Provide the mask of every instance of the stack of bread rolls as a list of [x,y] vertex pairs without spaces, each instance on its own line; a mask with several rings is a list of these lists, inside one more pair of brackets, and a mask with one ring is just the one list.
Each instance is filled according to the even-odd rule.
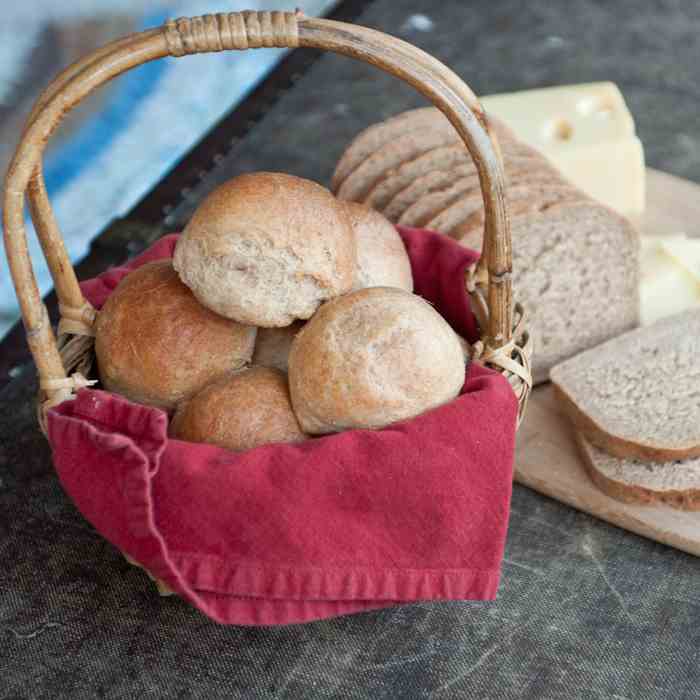
[[465,379],[465,355],[460,339],[432,306],[414,294],[410,262],[398,232],[384,216],[365,206],[341,201],[315,182],[283,174],[255,173],[235,177],[212,192],[196,211],[176,245],[173,259],[145,265],[126,275],[98,315],[95,347],[102,385],[134,401],[163,408],[172,414],[171,435],[178,439],[215,444],[233,450],[245,450],[276,442],[296,442],[315,436],[356,428],[376,429],[412,417],[456,398]]
[[[518,140],[504,124],[490,119],[499,143],[508,186],[507,199],[512,233],[514,297],[527,309],[531,332],[537,348],[533,361],[534,382],[547,381],[549,368],[563,360],[637,325],[639,316],[638,285],[639,236],[628,221],[568,182],[542,154]],[[340,199],[357,202],[377,209],[394,223],[433,230],[451,236],[470,249],[481,250],[484,221],[484,209],[476,168],[453,126],[436,108],[423,108],[405,112],[365,129],[351,142],[337,164],[331,187]]]

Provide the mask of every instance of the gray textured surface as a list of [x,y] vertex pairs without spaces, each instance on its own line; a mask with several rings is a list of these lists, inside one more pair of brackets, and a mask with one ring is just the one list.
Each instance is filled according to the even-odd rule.
[[[529,0],[494,0],[485,4],[470,0],[450,0],[428,3],[417,0],[376,0],[359,20],[362,24],[401,36],[437,57],[459,74],[478,96],[548,85],[608,80],[618,83],[633,113],[649,165],[700,182],[700,84],[696,78],[700,54],[700,3],[683,0],[571,0]],[[428,104],[414,89],[368,65],[329,53],[281,100],[240,147],[173,212],[172,223],[179,226],[188,219],[202,195],[227,178],[248,170],[283,170],[328,184],[337,159],[345,146],[362,128],[403,110]],[[434,24],[430,32],[410,30],[410,16],[426,12]]]
[[51,467],[47,446],[35,427],[31,378],[15,382],[0,395],[0,643],[0,698],[121,698],[160,697],[205,698],[463,698],[504,700],[511,698],[630,698],[694,698],[700,681],[697,654],[700,642],[699,560],[610,527],[523,488],[515,489],[503,580],[496,604],[424,603],[300,626],[272,629],[230,628],[214,625],[177,598],[159,599],[145,575],[131,566],[85,522],[61,490]]
[[[563,698],[699,698],[700,560],[609,526],[520,487],[516,487],[501,590],[496,604],[420,604],[295,627],[272,629],[223,628],[212,623],[177,599],[158,599],[144,574],[131,567],[86,524],[63,494],[53,472],[46,444],[35,428],[32,383],[25,374],[0,393],[0,698],[180,697],[185,698]],[[700,4],[687,2],[566,2],[500,0],[487,5],[457,0],[430,4],[433,32],[399,32],[455,67],[479,93],[552,83],[611,78],[620,83],[636,116],[651,164],[700,180],[700,137],[695,78],[700,51]],[[420,102],[411,91],[351,60],[327,57],[286,96],[202,189],[241,170],[266,168],[289,171],[325,182],[344,143],[363,125]],[[363,23],[396,32],[411,13],[426,12],[426,2],[378,0],[366,13]],[[188,216],[186,205],[176,210],[176,219]]]

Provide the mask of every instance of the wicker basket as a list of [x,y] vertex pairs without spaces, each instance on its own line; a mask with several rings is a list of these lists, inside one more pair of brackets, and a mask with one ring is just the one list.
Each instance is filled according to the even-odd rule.
[[[512,302],[511,273],[512,264],[510,230],[504,195],[504,176],[498,146],[487,119],[474,94],[454,73],[426,53],[400,40],[369,29],[333,21],[303,17],[300,13],[266,12],[243,12],[178,19],[158,28],[116,40],[69,67],[54,80],[36,102],[7,174],[4,193],[4,235],[7,255],[24,322],[27,340],[38,370],[40,389],[38,420],[44,431],[47,409],[73,398],[80,388],[96,383],[89,378],[94,360],[94,324],[98,312],[83,296],[49,202],[42,172],[42,155],[47,141],[66,113],[95,89],[129,69],[160,57],[264,47],[310,47],[329,50],[368,62],[414,86],[447,116],[464,142],[478,169],[485,209],[484,246],[480,260],[467,271],[465,283],[483,337],[473,347],[473,358],[505,374],[517,397],[521,421],[532,385],[530,369],[531,345],[521,305]],[[34,277],[26,241],[24,217],[25,194],[40,243],[52,275],[59,302],[60,320],[55,336]],[[168,594],[168,587],[156,579],[160,593]]]
[[[485,209],[485,233],[481,260],[467,272],[466,287],[470,295],[483,338],[474,346],[474,359],[500,371],[509,379],[519,401],[521,420],[531,388],[530,360],[531,346],[520,304],[513,304],[511,280],[512,259],[510,230],[505,200],[504,174],[497,142],[485,114],[474,94],[453,72],[431,56],[404,41],[367,28],[285,12],[240,12],[179,19],[160,27],[114,41],[67,68],[49,86],[35,104],[7,174],[4,193],[4,232],[6,251],[25,326],[27,340],[39,373],[40,391],[39,421],[43,426],[47,409],[73,397],[77,390],[93,382],[87,379],[93,362],[94,326],[97,312],[83,296],[50,205],[42,173],[42,155],[47,142],[67,112],[98,87],[131,68],[161,57],[265,47],[325,49],[363,60],[411,84],[446,115],[462,139],[478,170]],[[25,194],[41,246],[52,275],[59,302],[60,318],[57,338],[52,329],[34,277],[26,241],[24,217]]]

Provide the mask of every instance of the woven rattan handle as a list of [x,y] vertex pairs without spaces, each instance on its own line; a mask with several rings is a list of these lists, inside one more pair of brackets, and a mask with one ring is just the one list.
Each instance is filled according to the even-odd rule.
[[49,203],[40,166],[45,144],[65,114],[93,90],[131,68],[157,58],[207,52],[265,47],[294,48],[298,46],[329,50],[366,61],[414,86],[447,116],[463,140],[478,169],[485,209],[484,248],[480,264],[482,276],[488,275],[488,323],[485,346],[496,350],[510,343],[512,318],[510,234],[504,199],[504,178],[498,147],[485,116],[474,94],[454,73],[428,54],[394,37],[354,25],[280,12],[241,12],[175,20],[160,28],[127,37],[100,49],[64,71],[42,95],[30,117],[7,174],[3,209],[5,246],[24,321],[28,343],[38,369],[40,381],[54,403],[68,397],[73,388],[65,372],[43,302],[35,280],[28,251],[24,221],[24,199],[28,195],[32,217],[54,280],[64,322],[79,332],[89,332],[95,312],[82,296]]

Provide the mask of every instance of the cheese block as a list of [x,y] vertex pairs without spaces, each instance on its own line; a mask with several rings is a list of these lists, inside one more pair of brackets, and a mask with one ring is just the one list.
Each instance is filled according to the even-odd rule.
[[634,121],[621,93],[613,82],[602,82],[538,89],[481,97],[481,101],[487,111],[505,122],[521,140],[542,152],[564,176],[590,196],[634,220],[642,215],[645,204],[645,172],[643,146],[636,135]]
[[677,236],[661,239],[661,245],[663,251],[677,263],[681,267],[690,274],[696,283],[700,286],[700,239],[696,238],[688,238],[684,236]]
[[681,234],[671,236],[643,237],[640,261],[641,266],[640,283],[640,320],[643,325],[649,325],[662,318],[700,305],[700,239],[690,239]]

